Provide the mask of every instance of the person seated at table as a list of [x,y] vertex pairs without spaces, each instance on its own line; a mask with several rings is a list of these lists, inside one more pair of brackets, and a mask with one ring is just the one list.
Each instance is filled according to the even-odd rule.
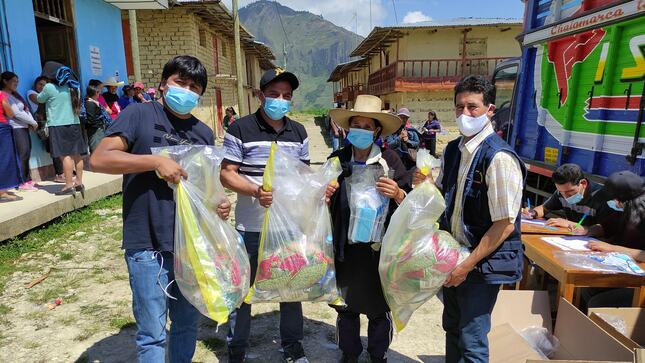
[[599,224],[602,220],[614,221],[618,218],[620,213],[609,208],[606,202],[611,199],[602,186],[587,179],[579,166],[575,164],[563,164],[553,172],[552,179],[556,187],[557,191],[542,204],[531,209],[522,208],[522,217],[530,219],[542,218],[551,212],[563,212],[566,218],[551,218],[546,221],[547,226],[567,228],[573,228],[582,218],[586,214],[587,216],[582,223],[583,226],[590,226]]
[[[606,232],[611,231],[613,235],[607,242],[598,241],[590,242],[587,246],[594,251],[607,252],[617,252],[626,254],[638,261],[645,262],[645,182],[643,178],[629,171],[622,171],[611,174],[605,185],[605,189],[610,199],[607,204],[611,209],[622,212],[621,217],[612,221],[606,222],[601,225],[595,225],[587,227],[582,226],[573,230],[574,234],[606,238]],[[581,295],[587,307],[626,307],[631,306],[633,295],[633,290],[628,288],[615,289],[611,288],[585,288]]]

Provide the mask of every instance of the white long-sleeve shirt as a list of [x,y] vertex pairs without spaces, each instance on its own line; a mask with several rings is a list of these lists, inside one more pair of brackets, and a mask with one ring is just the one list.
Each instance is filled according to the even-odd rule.
[[23,102],[19,99],[8,93],[8,100],[14,113],[14,117],[9,120],[10,125],[14,128],[26,128],[30,126],[36,126],[38,125],[36,121],[28,110]]

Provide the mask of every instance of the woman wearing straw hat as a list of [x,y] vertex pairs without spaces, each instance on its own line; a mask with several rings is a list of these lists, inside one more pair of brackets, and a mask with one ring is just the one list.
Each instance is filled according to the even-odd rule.
[[376,190],[391,199],[387,213],[386,226],[391,215],[406,195],[404,189],[409,190],[410,178],[401,160],[395,151],[382,149],[373,143],[380,137],[392,134],[401,126],[401,121],[397,116],[381,112],[381,101],[378,97],[369,95],[359,95],[356,100],[354,110],[334,109],[329,112],[331,117],[342,129],[350,129],[347,138],[351,145],[332,153],[331,157],[339,157],[343,170],[336,186],[328,188],[327,199],[331,209],[338,286],[347,306],[337,310],[338,314],[337,322],[338,344],[343,353],[342,362],[356,362],[363,350],[360,338],[360,314],[366,314],[369,320],[367,349],[373,362],[385,362],[393,331],[388,306],[383,295],[378,269],[379,251],[379,243],[367,243],[349,244],[348,239],[350,212],[350,202],[348,196],[346,178],[350,176],[354,165],[380,165],[384,170],[384,175],[393,175],[393,179],[382,176],[376,184]]
[[118,102],[119,98],[117,91],[118,87],[123,86],[125,82],[121,81],[117,81],[116,78],[111,76],[106,79],[102,84],[108,89],[102,95],[106,102],[111,112],[110,113],[111,118],[114,120],[116,119],[121,111],[121,108]]

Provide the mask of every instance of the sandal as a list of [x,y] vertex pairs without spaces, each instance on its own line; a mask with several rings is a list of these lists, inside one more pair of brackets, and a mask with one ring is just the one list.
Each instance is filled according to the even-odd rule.
[[74,197],[76,197],[76,191],[74,186],[68,188],[64,188],[54,193],[54,194],[58,196],[71,195]]
[[83,184],[79,184],[81,185],[76,185],[74,188],[76,192],[80,192],[83,199],[84,197],[85,199],[85,188]]
[[11,194],[5,192],[5,193],[0,194],[0,203],[3,203],[17,201],[23,200],[23,198],[22,197]]

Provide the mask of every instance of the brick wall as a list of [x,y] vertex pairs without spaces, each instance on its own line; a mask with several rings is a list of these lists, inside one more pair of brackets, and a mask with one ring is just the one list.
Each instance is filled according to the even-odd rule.
[[[177,8],[166,10],[137,10],[137,23],[142,80],[149,87],[157,87],[160,80],[163,67],[168,60],[177,55],[187,54],[197,57],[207,69],[209,80],[207,89],[203,96],[201,101],[194,114],[213,129],[218,119],[215,90],[220,89],[222,96],[222,109],[232,106],[239,111],[236,94],[234,41],[233,37],[215,31],[199,17],[186,10]],[[244,109],[248,108],[248,101],[247,94],[251,96],[251,112],[255,111],[258,106],[257,98],[253,96],[251,90],[245,88]],[[213,38],[217,39],[219,77],[216,77],[214,43]],[[246,69],[246,57],[243,52],[242,60],[244,69]],[[246,72],[243,72],[243,84],[246,85]],[[127,12],[123,11],[122,16],[127,20]],[[251,62],[259,63],[253,56]],[[259,64],[254,64],[254,70],[259,68]],[[133,75],[128,81],[135,82]],[[260,75],[255,78],[258,84]]]

